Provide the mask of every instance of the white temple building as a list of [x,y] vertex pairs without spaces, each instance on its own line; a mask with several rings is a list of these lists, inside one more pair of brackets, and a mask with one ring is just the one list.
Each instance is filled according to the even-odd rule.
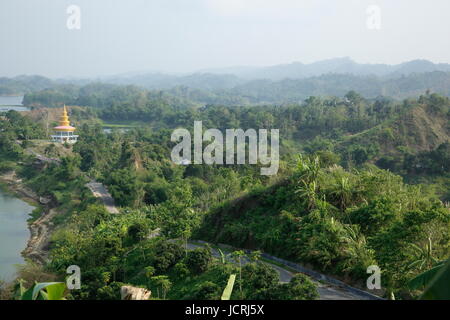
[[74,130],[75,132],[76,128],[71,126],[70,123],[66,108],[64,104],[63,112],[62,116],[61,116],[59,121],[59,125],[53,129],[55,134],[51,136],[53,142],[73,144],[77,142],[78,136],[79,135],[74,135]]

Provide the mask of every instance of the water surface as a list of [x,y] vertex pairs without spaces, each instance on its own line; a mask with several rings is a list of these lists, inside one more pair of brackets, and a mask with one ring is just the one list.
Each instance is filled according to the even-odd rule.
[[0,279],[10,281],[14,279],[15,269],[14,264],[23,264],[24,260],[20,253],[25,249],[30,234],[28,229],[27,220],[34,208],[27,203],[7,193],[0,188]]
[[30,109],[28,108],[23,106],[22,101],[23,103],[23,96],[0,96],[0,112],[5,112],[10,110],[21,111],[26,111]]

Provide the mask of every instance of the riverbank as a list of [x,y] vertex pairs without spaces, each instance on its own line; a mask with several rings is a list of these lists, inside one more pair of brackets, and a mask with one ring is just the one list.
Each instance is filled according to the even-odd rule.
[[43,207],[43,214],[36,220],[28,224],[28,226],[30,233],[30,237],[27,243],[27,247],[21,252],[22,256],[31,260],[39,264],[44,264],[48,257],[48,245],[53,226],[51,220],[57,213],[56,209],[51,206],[49,201],[40,197],[33,191],[25,186],[20,178],[16,174],[14,171],[0,174],[0,184],[6,188],[6,190],[12,193],[17,197],[35,207]]

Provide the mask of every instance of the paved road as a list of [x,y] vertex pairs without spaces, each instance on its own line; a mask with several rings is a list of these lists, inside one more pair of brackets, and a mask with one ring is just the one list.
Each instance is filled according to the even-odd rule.
[[[95,181],[92,181],[85,185],[91,190],[91,191],[96,198],[100,198],[103,202],[107,211],[114,214],[118,214],[120,212],[115,205],[114,200],[104,185]],[[49,163],[53,163],[60,164],[60,159],[49,158],[37,153],[32,150],[28,150],[28,152],[35,156],[39,161]]]
[[119,211],[115,205],[114,200],[110,194],[107,189],[103,184],[93,181],[90,182],[85,185],[91,190],[91,191],[96,198],[100,198],[103,202],[107,211],[114,214],[118,214],[120,212]]
[[[329,284],[324,284],[316,281],[312,279],[312,281],[316,283],[318,287],[317,289],[320,297],[319,300],[367,300],[369,299],[365,296],[355,294],[349,291],[345,288],[343,288]],[[295,273],[288,270],[277,265],[267,262],[263,262],[269,265],[273,268],[278,272],[280,277],[280,281],[285,283],[291,280]],[[204,247],[203,245],[194,243],[188,243],[188,249],[191,250],[198,248]],[[216,248],[212,248],[212,252],[213,256],[220,258],[220,254]],[[245,256],[242,261],[243,264],[249,263],[251,261]],[[230,257],[227,257],[227,260],[232,261]]]

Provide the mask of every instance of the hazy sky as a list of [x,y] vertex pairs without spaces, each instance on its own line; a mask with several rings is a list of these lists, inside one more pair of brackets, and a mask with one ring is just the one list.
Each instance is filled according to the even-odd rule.
[[[20,74],[39,74],[52,77],[71,76],[81,77],[107,75],[133,71],[189,72],[206,68],[246,65],[263,66],[299,61],[307,63],[330,58],[348,56],[361,63],[397,63],[415,59],[428,59],[434,62],[450,62],[450,0],[220,0],[0,0],[0,76],[14,76]],[[81,10],[81,30],[68,30],[67,23],[69,5],[77,5]],[[379,6],[381,15],[381,30],[367,28],[368,13],[367,8],[371,5]]]

